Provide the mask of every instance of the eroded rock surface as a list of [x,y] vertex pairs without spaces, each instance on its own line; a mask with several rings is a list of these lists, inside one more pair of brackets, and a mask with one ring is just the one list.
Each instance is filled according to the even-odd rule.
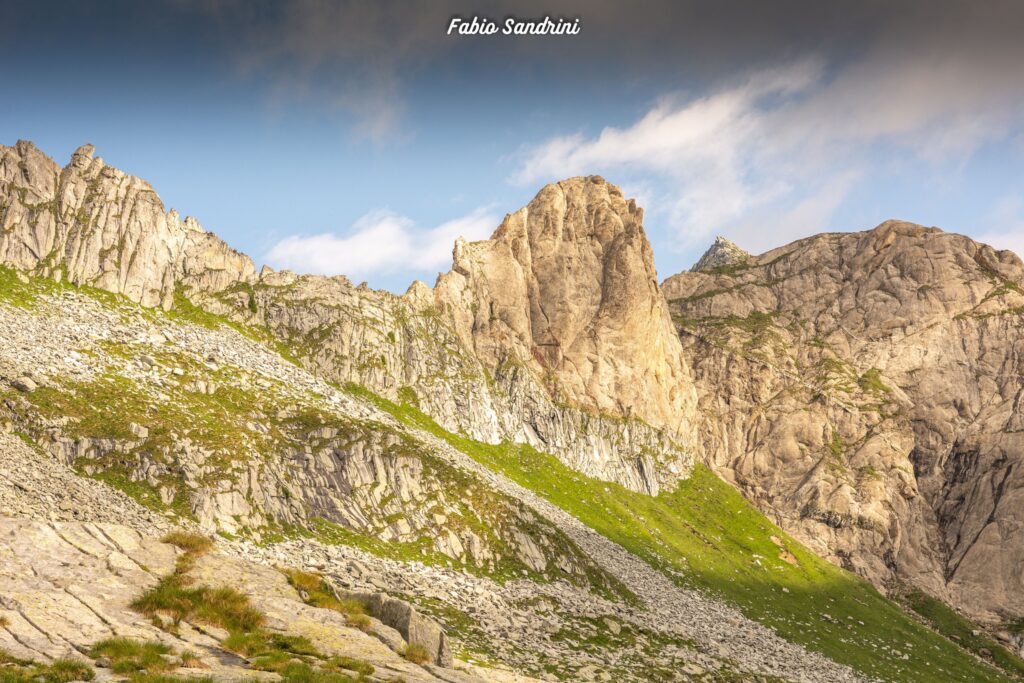
[[674,275],[663,286],[693,369],[699,394],[708,462],[810,546],[881,585],[894,578],[907,579],[987,620],[1024,614],[1020,561],[1024,552],[1021,460],[1024,455],[1021,409],[1024,391],[1024,269],[1018,256],[931,228],[891,220],[868,232],[818,235],[757,256]]
[[160,199],[148,183],[105,164],[90,145],[81,146],[63,169],[29,142],[20,140],[14,147],[0,147],[0,260],[24,271],[41,274],[118,293],[147,306],[171,307],[176,287],[188,286],[217,291],[254,276],[253,262],[203,229],[193,217],[183,219],[174,211],[166,212]]
[[549,375],[556,396],[598,412],[637,416],[650,423],[686,435],[696,399],[656,278],[652,251],[642,227],[643,212],[633,200],[626,200],[619,189],[596,176],[574,178],[544,187],[526,207],[508,215],[489,241],[456,244],[453,271],[440,277],[436,289],[438,300],[452,312],[460,335],[490,371],[509,361],[526,364],[537,376]]
[[694,390],[657,285],[650,246],[642,229],[642,211],[599,177],[575,178],[545,187],[528,206],[508,216],[490,240],[456,246],[454,271],[440,277],[434,290],[416,282],[403,297],[352,285],[345,277],[300,276],[265,269],[257,276],[252,261],[201,228],[196,220],[167,211],[148,183],[107,165],[86,144],[63,169],[26,140],[0,149],[0,262],[25,271],[121,294],[146,306],[188,305],[185,296],[208,309],[269,332],[289,347],[298,362],[328,380],[361,384],[391,398],[413,401],[445,427],[491,443],[509,440],[534,444],[582,472],[652,493],[684,476],[692,465]]
[[[21,519],[0,519],[0,581],[4,587],[0,599],[0,615],[6,620],[0,631],[0,648],[14,656],[45,661],[66,656],[96,664],[87,654],[94,643],[113,637],[168,644],[175,653],[189,652],[197,658],[204,668],[192,672],[222,680],[268,679],[268,674],[251,669],[244,658],[223,647],[221,630],[198,623],[181,622],[176,633],[159,628],[129,606],[136,598],[174,570],[180,550],[126,527],[112,524],[43,522]],[[191,572],[196,585],[229,586],[242,590],[265,617],[268,631],[307,638],[323,655],[348,657],[374,666],[373,680],[382,681],[399,677],[411,683],[450,681],[481,683],[488,679],[456,672],[431,671],[407,661],[375,637],[347,625],[343,614],[306,605],[279,570],[215,552],[202,557]]]

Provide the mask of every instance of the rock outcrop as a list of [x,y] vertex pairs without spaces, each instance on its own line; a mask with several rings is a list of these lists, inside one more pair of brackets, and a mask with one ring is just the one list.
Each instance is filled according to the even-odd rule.
[[[32,375],[37,388],[30,393],[0,386],[0,452],[9,457],[11,472],[18,472],[17,462],[46,455],[71,468],[127,489],[156,510],[193,519],[202,530],[271,539],[300,529],[381,545],[488,572],[527,572],[583,582],[595,569],[567,539],[511,497],[497,493],[453,467],[428,444],[392,418],[281,358],[269,348],[234,332],[181,324],[166,314],[113,309],[73,290],[61,293],[59,305],[37,304],[28,319],[23,310],[0,305],[0,343],[6,351],[0,363],[0,379]],[[13,437],[15,431],[31,440],[36,451]],[[73,494],[80,485],[68,485],[64,494]],[[6,473],[5,458],[0,458],[0,474]]]
[[523,364],[536,376],[544,378],[556,398],[598,412],[637,417],[654,426],[669,428],[673,434],[688,435],[695,401],[688,370],[657,283],[652,251],[642,228],[643,210],[599,176],[574,178],[544,187],[527,206],[508,216],[489,241],[456,244],[453,271],[440,277],[435,289],[438,303],[452,313],[459,336],[491,372],[508,362]]
[[741,266],[749,260],[750,254],[731,241],[719,235],[713,244],[702,256],[692,268],[691,272],[702,272],[729,267]]
[[[62,168],[24,141],[0,154],[0,516],[31,514],[55,525],[17,529],[59,549],[57,521],[110,520],[162,531],[172,518],[237,540],[224,550],[270,563],[298,557],[373,603],[389,638],[422,644],[436,665],[450,663],[449,636],[422,615],[473,596],[485,606],[483,623],[459,622],[462,637],[479,638],[525,671],[638,681],[664,673],[661,662],[681,663],[680,675],[776,675],[808,680],[854,680],[853,673],[788,643],[722,605],[674,584],[670,569],[659,571],[469,455],[502,452],[461,441],[530,443],[581,472],[654,495],[687,476],[697,455],[814,550],[882,586],[908,581],[994,624],[1024,616],[1021,458],[1024,454],[1024,267],[1016,256],[934,229],[893,221],[865,233],[819,235],[755,257],[721,237],[693,268],[658,285],[640,208],[599,177],[574,178],[547,186],[525,207],[507,216],[489,240],[455,244],[453,271],[398,296],[335,278],[254,269],[252,261],[163,205],[148,184],[103,164],[86,145]],[[71,526],[79,550],[109,541],[127,560],[101,549],[85,554],[132,570],[134,553],[167,553],[143,534]],[[224,566],[283,602],[266,609],[291,609],[281,575],[224,560]],[[76,606],[45,640],[81,651],[64,632],[98,632]],[[623,639],[614,661],[575,649],[605,631]],[[416,607],[380,593],[396,585],[420,596]],[[52,568],[17,565],[18,590],[29,596],[27,575]],[[371,572],[340,570],[371,563],[391,578],[386,586]],[[15,639],[30,656],[55,657],[52,651]],[[197,570],[216,577],[221,565],[198,564]],[[645,607],[626,606],[633,590]]]
[[[173,629],[157,627],[151,619],[131,608],[133,601],[175,570],[175,560],[182,554],[172,546],[117,524],[49,523],[27,520],[0,519],[0,579],[4,587],[0,608],[4,626],[0,630],[0,650],[19,658],[47,661],[58,658],[74,658],[98,669],[109,668],[111,663],[85,656],[93,645],[112,636],[141,643],[160,643],[172,653],[189,655],[181,660],[168,654],[172,670],[224,680],[266,680],[266,673],[255,668],[224,643],[226,633],[201,621],[181,621]],[[305,604],[280,570],[214,552],[199,559],[189,573],[197,585],[239,587],[264,618],[269,632],[291,638],[303,637],[325,656],[338,656],[371,668],[378,680],[403,680],[419,683],[479,683],[495,679],[457,672],[431,671],[407,661],[374,636],[347,624],[343,614]]]
[[895,578],[908,580],[978,616],[994,621],[1024,615],[1019,564],[1024,554],[1021,524],[1024,370],[1024,268],[1016,254],[995,250],[963,236],[892,220],[868,232],[818,235],[727,266],[672,276],[663,284],[698,385],[708,463],[810,546],[881,585]]
[[13,147],[0,146],[0,261],[21,270],[115,292],[144,305],[171,308],[176,287],[192,287],[215,291],[254,278],[253,262],[204,230],[193,217],[183,219],[174,211],[166,212],[160,199],[148,183],[105,164],[90,144],[78,148],[64,169],[28,141],[20,141]]
[[[525,683],[529,675],[586,681],[688,680],[693,677],[835,681],[862,680],[849,669],[794,644],[701,591],[690,590],[533,492],[475,461],[437,435],[396,421],[362,390],[340,391],[226,325],[215,327],[183,321],[177,312],[147,311],[96,292],[59,288],[35,278],[0,290],[0,518],[15,531],[9,540],[0,539],[0,614],[36,652],[16,648],[0,625],[0,649],[40,660],[80,651],[111,632],[62,589],[70,582],[75,595],[103,591],[104,601],[88,601],[125,636],[161,640],[180,652],[196,650],[241,666],[215,643],[219,635],[185,626],[170,639],[126,604],[173,567],[174,552],[152,539],[173,525],[219,534],[216,554],[197,560],[191,574],[202,584],[244,586],[275,632],[308,636],[323,651],[372,661],[383,674],[399,663],[383,648],[400,649],[406,638],[436,653],[435,662],[447,663],[449,643],[460,671],[406,668],[406,681]],[[372,640],[346,629],[340,618],[301,603],[274,566],[321,572],[343,591],[400,598],[443,627],[445,635],[401,606],[375,612],[396,626],[372,623]],[[210,663],[214,680],[235,680],[239,673]],[[474,666],[467,658],[511,667],[519,674]],[[5,610],[25,610],[47,636]],[[52,529],[72,530],[71,546],[50,537]],[[11,382],[30,375],[36,388],[21,392]],[[42,522],[37,537],[24,526]],[[148,567],[137,567],[114,550]]]
[[433,290],[418,282],[402,297],[353,285],[345,278],[276,273],[267,267],[257,276],[252,261],[201,228],[196,220],[166,211],[150,185],[103,163],[86,144],[63,169],[25,140],[11,147],[0,147],[0,262],[20,270],[120,294],[146,306],[174,307],[176,297],[272,333],[307,368],[337,383],[355,382],[391,398],[412,401],[445,427],[493,444],[505,440],[529,443],[555,455],[582,472],[653,494],[687,473],[693,461],[694,391],[658,287],[651,250],[642,228],[642,211],[599,177],[577,178],[544,188],[528,206],[508,216],[491,240],[456,246],[454,271],[441,276]]
[[386,625],[396,630],[406,642],[423,648],[434,664],[449,668],[453,666],[453,658],[450,643],[443,629],[434,621],[419,613],[414,606],[407,602],[378,592],[366,593],[339,590],[337,594],[344,599],[355,600],[366,606],[369,613]]

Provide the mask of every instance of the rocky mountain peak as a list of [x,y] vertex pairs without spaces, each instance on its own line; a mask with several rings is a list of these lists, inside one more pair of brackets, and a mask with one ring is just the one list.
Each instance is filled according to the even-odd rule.
[[598,176],[576,177],[544,186],[527,206],[507,215],[490,240],[456,245],[452,272],[440,277],[435,288],[439,303],[451,311],[461,336],[491,369],[513,360],[543,377],[556,397],[595,411],[635,416],[654,425],[685,433],[695,399],[688,377],[688,370],[657,282],[652,250],[642,227],[643,213],[634,200],[624,198],[620,189]]
[[717,236],[715,241],[692,268],[691,272],[705,272],[716,268],[744,263],[750,258],[750,254],[725,237]]
[[[553,453],[580,471],[652,493],[687,472],[694,459],[688,447],[695,393],[657,281],[651,248],[642,229],[643,210],[599,176],[573,178],[544,187],[529,205],[507,216],[489,241],[455,243],[452,271],[440,277],[434,290],[418,282],[402,297],[351,284],[346,277],[307,276],[266,270],[257,276],[253,262],[201,227],[196,219],[167,210],[150,184],[104,163],[90,144],[81,146],[64,169],[27,141],[0,149],[0,262],[23,272],[114,292],[149,307],[171,308],[179,292],[199,307],[263,329],[300,351],[301,361],[334,381],[356,383],[396,399],[401,388],[415,391],[422,408],[445,426],[488,442],[507,440],[526,442]],[[374,311],[373,316],[351,314],[353,310]]]
[[13,147],[0,147],[0,261],[24,271],[115,292],[143,305],[170,308],[176,287],[190,287],[216,291],[255,278],[253,262],[201,228],[194,218],[181,219],[177,212],[168,212],[149,183],[106,165],[91,145],[80,146],[64,169],[28,141],[20,141]]
[[76,149],[71,158],[71,165],[80,168],[87,166],[93,159],[95,148],[93,144],[84,144]]
[[[815,235],[750,258],[743,269],[711,268],[671,276],[663,285],[679,326],[708,428],[704,450],[717,470],[819,552],[883,586],[894,579],[907,580],[989,621],[1024,613],[1020,577],[1009,568],[1024,552],[1021,536],[1007,531],[1017,523],[1024,484],[1019,472],[1024,446],[1020,417],[1024,387],[1020,341],[1024,309],[1024,265],[1018,257],[963,236],[903,221],[889,220],[868,231]],[[722,396],[728,396],[731,411],[743,419],[721,422]]]

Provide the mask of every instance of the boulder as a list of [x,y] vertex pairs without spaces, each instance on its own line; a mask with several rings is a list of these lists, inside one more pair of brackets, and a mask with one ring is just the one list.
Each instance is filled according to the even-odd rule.
[[435,621],[421,614],[409,603],[379,592],[374,593],[334,590],[340,599],[349,599],[356,600],[363,604],[371,615],[387,626],[396,630],[407,643],[421,646],[430,654],[435,665],[447,668],[453,667],[453,654],[447,635],[442,627]]

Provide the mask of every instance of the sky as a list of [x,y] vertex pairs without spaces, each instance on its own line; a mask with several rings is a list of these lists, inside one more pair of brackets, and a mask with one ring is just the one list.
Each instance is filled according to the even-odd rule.
[[[62,165],[79,145],[91,143],[107,162],[150,182],[164,201],[263,264],[305,272],[340,274],[400,293],[416,278],[429,283],[449,267],[455,238],[483,239],[545,184],[575,175],[601,174],[643,205],[660,278],[690,267],[718,234],[756,254],[818,232],[868,229],[892,217],[932,225],[1024,254],[1024,40],[1024,3],[996,0],[986,2],[654,1],[562,0],[520,2],[324,0],[269,2],[257,0],[18,2],[0,0],[0,145],[29,138]],[[579,19],[580,33],[572,36],[445,35],[452,17]]]

